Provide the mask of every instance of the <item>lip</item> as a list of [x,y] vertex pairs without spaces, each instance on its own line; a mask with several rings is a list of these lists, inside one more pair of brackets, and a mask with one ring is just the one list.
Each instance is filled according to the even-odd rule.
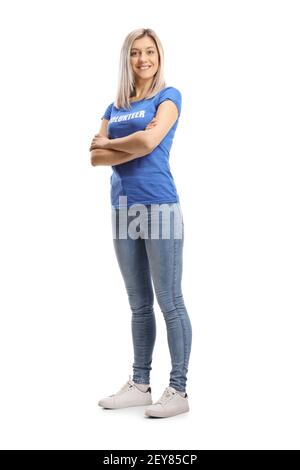
[[138,69],[147,69],[151,68],[151,66],[138,66]]

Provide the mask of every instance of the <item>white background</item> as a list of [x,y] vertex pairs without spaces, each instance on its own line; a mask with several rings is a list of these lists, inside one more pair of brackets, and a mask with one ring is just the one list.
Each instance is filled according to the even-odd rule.
[[[299,64],[300,23],[298,1],[150,1],[6,1],[0,2],[1,68],[1,163],[0,172],[1,212],[0,277],[1,286],[0,377],[0,440],[2,449],[299,449],[300,390],[299,375],[299,285],[300,278],[299,176],[300,75]],[[165,49],[165,75],[167,84],[179,88],[182,94],[182,112],[169,161],[180,197],[185,224],[183,293],[194,331],[187,386],[191,412],[161,421],[144,418],[142,408],[107,411],[96,406],[99,398],[117,392],[132,372],[131,312],[113,249],[110,221],[110,167],[91,167],[88,148],[95,133],[99,130],[104,109],[115,99],[121,45],[130,30],[148,26],[158,33]],[[167,385],[171,366],[163,317],[156,302],[157,335],[151,380],[154,400],[158,399]]]

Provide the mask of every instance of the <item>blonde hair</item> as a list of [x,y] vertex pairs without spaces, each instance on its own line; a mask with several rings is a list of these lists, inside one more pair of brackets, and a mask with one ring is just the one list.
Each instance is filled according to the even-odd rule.
[[151,29],[142,28],[134,30],[127,35],[124,41],[121,49],[119,67],[119,75],[116,99],[114,103],[115,107],[130,109],[131,107],[129,99],[135,92],[135,83],[134,76],[130,62],[130,55],[133,42],[137,39],[147,36],[151,37],[156,45],[159,57],[159,62],[158,69],[153,79],[152,84],[145,98],[151,98],[166,86],[164,78],[164,54],[162,44],[156,33]]

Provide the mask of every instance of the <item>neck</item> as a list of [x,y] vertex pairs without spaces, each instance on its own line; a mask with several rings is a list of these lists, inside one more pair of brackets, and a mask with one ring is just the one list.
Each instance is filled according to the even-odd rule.
[[143,98],[147,93],[149,91],[152,84],[152,79],[145,82],[145,81],[140,82],[138,81],[135,82],[135,94],[133,97],[137,99],[137,100]]

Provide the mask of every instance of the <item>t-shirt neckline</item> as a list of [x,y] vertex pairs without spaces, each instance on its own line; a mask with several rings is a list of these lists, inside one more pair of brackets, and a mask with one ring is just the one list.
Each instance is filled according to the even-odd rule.
[[156,93],[155,95],[150,98],[143,98],[139,100],[132,101],[131,100],[130,105],[136,103],[143,101],[147,99],[152,99],[154,98],[167,87],[165,87],[163,88]]

